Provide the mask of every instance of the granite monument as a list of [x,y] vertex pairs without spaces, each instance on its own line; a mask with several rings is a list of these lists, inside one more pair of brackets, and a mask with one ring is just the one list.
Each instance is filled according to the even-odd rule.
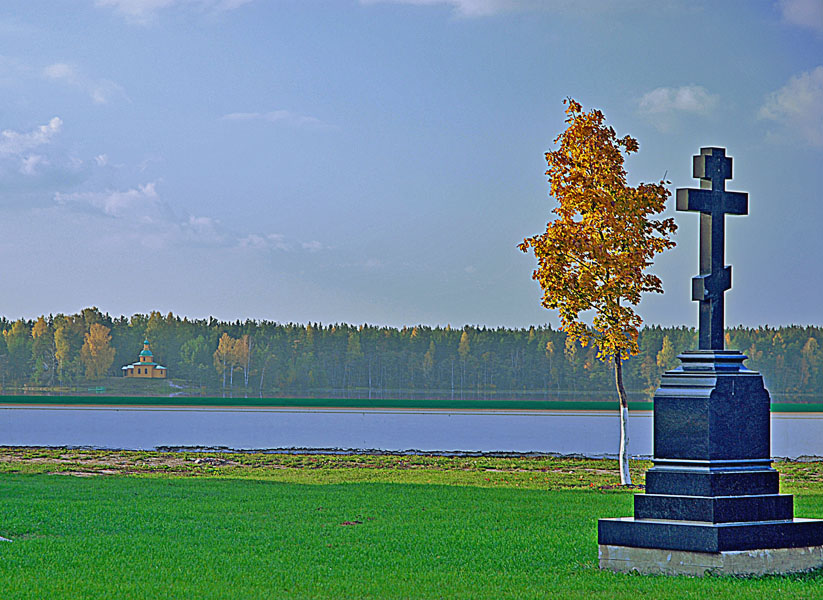
[[646,490],[634,496],[634,517],[603,519],[598,522],[599,567],[624,572],[703,575],[707,573],[742,575],[794,572],[823,567],[823,520],[801,519],[793,517],[793,496],[778,493],[778,472],[773,468],[770,450],[770,398],[760,374],[742,365],[747,357],[736,350],[724,350],[724,292],[731,288],[731,267],[724,264],[724,218],[726,214],[745,215],[748,211],[748,194],[725,191],[725,181],[732,178],[732,161],[723,148],[704,148],[694,157],[693,176],[700,179],[700,189],[677,189],[676,210],[700,212],[699,275],[692,279],[692,298],[699,303],[699,348],[679,355],[682,365],[665,373],[654,397],[654,466],[646,473]]

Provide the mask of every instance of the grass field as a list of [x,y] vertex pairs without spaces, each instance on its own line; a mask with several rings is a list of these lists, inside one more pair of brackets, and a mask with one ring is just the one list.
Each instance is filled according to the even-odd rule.
[[[631,514],[631,492],[617,488],[614,462],[547,458],[450,458],[427,456],[346,456],[111,452],[46,449],[0,449],[0,534],[15,541],[0,544],[0,596],[4,598],[550,598],[823,598],[823,573],[743,579],[709,577],[702,579],[620,575],[597,570],[596,519]],[[823,463],[779,463],[783,492],[796,493],[796,515],[823,518]],[[639,482],[649,464],[637,462],[635,474]]]

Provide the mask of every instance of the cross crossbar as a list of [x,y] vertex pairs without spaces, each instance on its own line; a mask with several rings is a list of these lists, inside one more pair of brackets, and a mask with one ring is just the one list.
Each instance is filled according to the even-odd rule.
[[719,194],[712,190],[700,189],[677,189],[676,194],[676,209],[680,211],[696,211],[706,213],[720,213],[738,215],[748,215],[748,197],[746,193],[724,191]]

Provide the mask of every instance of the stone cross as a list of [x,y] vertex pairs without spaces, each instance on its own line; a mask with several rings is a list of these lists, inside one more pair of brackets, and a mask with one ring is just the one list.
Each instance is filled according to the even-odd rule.
[[699,275],[692,279],[692,299],[699,302],[699,337],[698,350],[724,350],[724,292],[731,288],[731,267],[724,265],[724,214],[744,215],[748,213],[748,193],[725,191],[725,179],[732,179],[732,158],[726,156],[724,148],[701,148],[700,154],[693,157],[693,177],[700,178],[700,189],[676,189],[676,210],[700,212]]

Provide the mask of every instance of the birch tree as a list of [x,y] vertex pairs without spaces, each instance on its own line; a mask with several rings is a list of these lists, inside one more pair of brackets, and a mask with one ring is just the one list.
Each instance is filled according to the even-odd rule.
[[37,320],[32,328],[32,356],[35,362],[35,380],[39,383],[43,383],[47,376],[50,384],[54,383],[57,362],[53,328],[50,323],[44,316],[40,316]]
[[467,330],[464,330],[461,336],[458,346],[458,354],[460,358],[461,370],[461,378],[460,382],[461,386],[461,400],[463,399],[464,395],[465,374],[467,361],[470,355],[471,349],[470,341]]
[[114,358],[115,352],[114,348],[110,345],[111,340],[110,329],[99,323],[92,323],[89,328],[89,332],[84,335],[84,343],[81,349],[80,355],[85,368],[85,374],[88,379],[97,379],[103,377],[111,366]]
[[82,317],[78,315],[65,316],[59,313],[54,320],[54,341],[56,350],[55,354],[58,365],[58,375],[61,383],[74,380],[79,377],[82,365],[79,358],[80,350],[84,341],[85,327]]
[[245,334],[235,342],[235,351],[237,356],[238,364],[243,370],[244,376],[244,384],[247,389],[248,387],[250,366],[252,345],[251,338],[248,334]]
[[226,366],[231,363],[231,357],[234,345],[234,340],[227,333],[223,333],[218,342],[218,346],[213,355],[214,361],[214,365],[219,375],[222,375],[222,386],[225,391],[226,385]]
[[[541,303],[545,308],[558,311],[562,328],[571,340],[596,346],[598,359],[612,362],[620,409],[620,480],[623,485],[631,484],[628,447],[628,400],[623,381],[622,362],[638,352],[638,335],[642,320],[634,309],[644,292],[662,293],[662,282],[657,276],[645,272],[655,255],[676,245],[669,237],[677,230],[673,219],[655,219],[663,210],[670,193],[665,187],[666,181],[632,187],[627,184],[623,155],[639,151],[638,141],[627,135],[619,139],[613,128],[605,125],[605,116],[598,110],[583,111],[581,104],[569,98],[565,100],[567,128],[553,141],[560,147],[546,153],[551,194],[559,205],[552,211],[556,217],[547,224],[545,232],[525,239],[518,247],[525,252],[532,251],[538,262],[532,276],[541,286],[543,293]],[[582,321],[581,314],[588,311],[595,313],[591,325]]]

